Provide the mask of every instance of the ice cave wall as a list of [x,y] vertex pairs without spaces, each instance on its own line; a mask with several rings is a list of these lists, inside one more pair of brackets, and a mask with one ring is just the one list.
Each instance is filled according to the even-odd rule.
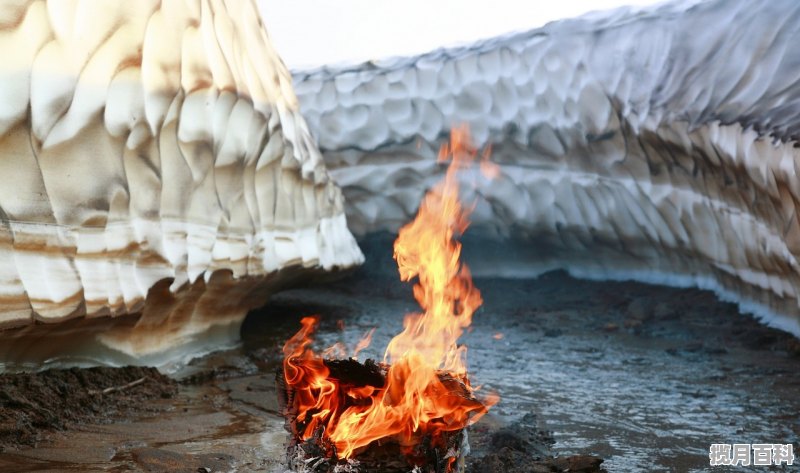
[[485,269],[506,274],[564,268],[582,276],[623,278],[711,288],[772,324],[800,335],[800,218],[797,211],[800,200],[800,151],[796,142],[800,129],[800,4],[791,0],[714,0],[706,2],[677,2],[643,11],[623,9],[557,22],[532,31],[414,57],[295,72],[294,81],[302,111],[323,152],[329,169],[345,193],[349,225],[358,236],[383,229],[393,231],[412,217],[422,195],[443,170],[433,160],[452,124],[468,123],[479,145],[491,144],[501,175],[471,188],[479,198],[473,219],[479,233],[527,247],[526,258],[513,257],[501,265],[483,265]]
[[263,304],[270,292],[295,280],[359,264],[364,259],[346,225],[341,192],[329,177],[321,156],[298,109],[289,74],[273,48],[252,0],[27,1],[3,2],[0,6],[0,173],[0,326],[5,328],[78,318],[143,313],[135,324],[141,336],[105,333],[116,347],[131,354],[159,350],[209,326],[241,319],[249,308]]

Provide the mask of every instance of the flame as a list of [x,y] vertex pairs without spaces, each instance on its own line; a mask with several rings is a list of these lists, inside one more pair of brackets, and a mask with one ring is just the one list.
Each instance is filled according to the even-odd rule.
[[359,354],[362,350],[367,348],[371,343],[372,337],[376,328],[372,328],[360,339],[353,351],[352,357],[357,359]]
[[[333,376],[324,360],[309,348],[318,317],[303,318],[301,330],[287,342],[284,348],[284,374],[287,385],[295,391],[294,405],[301,430],[298,434],[304,441],[316,435],[321,426],[339,458],[349,458],[359,449],[379,439],[390,438],[403,446],[412,447],[423,435],[430,435],[435,441],[442,432],[457,431],[478,420],[499,398],[491,394],[482,402],[475,398],[467,376],[466,347],[457,345],[458,340],[471,323],[473,314],[482,303],[480,292],[474,286],[467,266],[460,262],[461,244],[456,240],[468,227],[470,209],[464,207],[459,200],[458,172],[471,166],[477,157],[484,173],[491,174],[497,170],[488,160],[488,151],[478,158],[478,151],[472,146],[468,128],[460,127],[451,132],[451,142],[440,149],[439,160],[451,159],[445,176],[424,198],[415,219],[400,230],[394,246],[394,255],[402,281],[417,279],[413,294],[423,311],[405,316],[403,331],[391,340],[384,354],[385,382],[383,386],[350,386]],[[370,332],[357,346],[356,353],[369,344]]]

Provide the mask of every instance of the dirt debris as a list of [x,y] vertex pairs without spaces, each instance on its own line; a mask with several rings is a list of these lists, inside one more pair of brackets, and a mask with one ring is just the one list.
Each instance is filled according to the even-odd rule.
[[99,367],[50,370],[38,373],[10,373],[0,375],[0,452],[9,447],[34,446],[50,431],[67,429],[71,423],[103,423],[117,417],[122,417],[131,409],[142,410],[147,400],[157,398],[171,398],[177,391],[177,384],[154,368],[129,366],[118,368]]

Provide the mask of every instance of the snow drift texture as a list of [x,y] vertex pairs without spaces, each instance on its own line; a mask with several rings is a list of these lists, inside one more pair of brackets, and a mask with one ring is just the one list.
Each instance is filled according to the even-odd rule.
[[289,74],[273,50],[252,0],[76,1],[4,1],[0,7],[0,179],[0,326],[7,327],[77,318],[142,313],[137,325],[140,337],[122,337],[114,346],[130,353],[144,353],[186,341],[182,338],[214,324],[240,320],[248,309],[263,303],[271,290],[312,274],[357,265],[363,258],[345,224],[341,192],[329,178],[321,156],[299,113]]
[[697,4],[681,2],[643,11],[624,9],[554,23],[533,31],[415,57],[294,73],[295,86],[304,116],[317,137],[332,175],[343,188],[351,230],[360,235],[379,230],[395,230],[412,216],[424,191],[443,171],[433,160],[451,125],[468,122],[479,145],[492,144],[494,161],[500,164],[500,176],[473,188],[479,199],[473,220],[482,234],[517,242],[528,258],[516,257],[499,265],[483,265],[495,273],[518,274],[559,267],[587,277],[634,277],[642,280],[712,288],[773,324],[799,335],[800,293],[800,219],[798,215],[800,151],[796,142],[800,129],[800,3],[790,0],[717,0]]

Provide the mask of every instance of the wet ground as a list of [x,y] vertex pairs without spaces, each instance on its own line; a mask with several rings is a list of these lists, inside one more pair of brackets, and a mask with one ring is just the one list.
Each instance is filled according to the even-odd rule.
[[[511,468],[515,453],[501,448],[519,443],[519,437],[498,435],[500,431],[524,428],[538,440],[516,459],[522,462],[539,448],[545,457],[550,451],[548,431],[552,432],[552,453],[563,458],[575,454],[597,455],[605,460],[603,467],[610,472],[663,471],[727,471],[708,467],[708,448],[711,443],[793,443],[800,453],[800,345],[792,336],[764,327],[706,291],[667,288],[626,282],[595,282],[576,280],[559,271],[528,280],[476,279],[486,302],[476,315],[472,332],[464,337],[474,383],[499,393],[502,401],[472,431],[472,471],[537,471]],[[37,437],[20,445],[5,441],[0,458],[0,471],[281,471],[285,434],[275,398],[274,376],[283,342],[298,329],[301,316],[321,314],[320,347],[340,340],[353,345],[369,328],[377,327],[372,346],[360,356],[380,358],[387,341],[401,329],[403,314],[416,309],[409,287],[397,281],[392,271],[364,270],[349,278],[327,286],[288,291],[275,296],[270,305],[248,317],[242,329],[241,346],[198,359],[171,376],[179,382],[172,394],[135,397],[136,390],[146,389],[148,381],[129,387],[127,378],[81,388],[103,397],[126,396],[129,409],[115,409],[105,417],[66,417],[62,425],[46,425]],[[752,471],[772,471],[767,467],[752,467]],[[122,388],[103,394],[108,387]]]

